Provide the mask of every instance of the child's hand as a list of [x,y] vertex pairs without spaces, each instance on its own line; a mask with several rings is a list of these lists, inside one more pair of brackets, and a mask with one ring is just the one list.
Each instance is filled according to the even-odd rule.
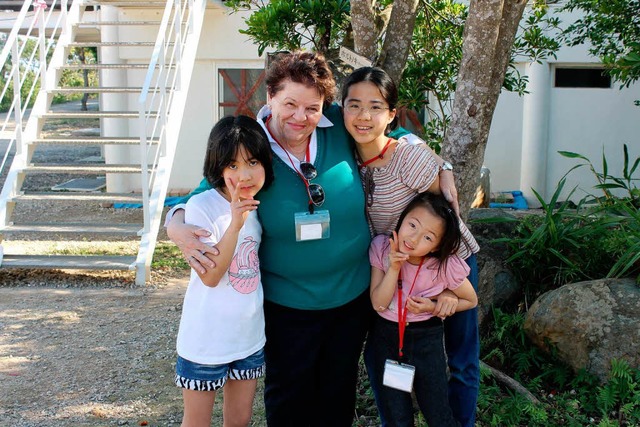
[[396,231],[393,231],[392,237],[389,239],[390,245],[389,260],[390,264],[389,268],[399,271],[402,265],[409,257],[408,255],[403,253],[399,252],[399,246],[398,237]]
[[240,190],[241,184],[238,182],[231,196],[231,210],[232,218],[230,227],[232,227],[236,230],[240,230],[244,224],[249,212],[257,209],[259,201],[252,199],[240,200]]
[[437,305],[428,298],[416,296],[410,296],[407,300],[406,308],[410,312],[414,314],[428,313],[432,313]]

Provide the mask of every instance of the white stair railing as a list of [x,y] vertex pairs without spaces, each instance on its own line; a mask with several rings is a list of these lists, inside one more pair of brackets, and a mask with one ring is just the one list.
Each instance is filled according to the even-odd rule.
[[[45,72],[47,64],[47,58],[62,30],[66,20],[68,0],[54,0],[48,10],[45,2],[41,0],[25,0],[12,29],[0,54],[0,69],[10,68],[0,92],[0,104],[4,104],[7,97],[11,96],[12,100],[5,118],[0,126],[0,135],[9,140],[6,150],[0,163],[0,174],[4,169],[8,158],[15,143],[16,153],[20,154],[24,149],[23,138],[23,131],[26,123],[24,119],[25,113],[38,88],[46,90]],[[15,128],[12,132],[8,129],[13,117]],[[60,6],[60,13],[53,15],[56,6]],[[48,38],[45,29],[50,29]],[[7,63],[11,55],[11,66]]]
[[[139,119],[140,151],[142,171],[141,181],[144,209],[144,225],[140,247],[136,263],[136,283],[143,284],[148,275],[160,225],[161,217],[184,111],[190,78],[194,65],[206,7],[206,0],[188,0],[185,4],[180,0],[168,0],[158,34],[141,94],[138,100]],[[155,140],[159,140],[157,145],[151,144]],[[174,87],[181,90],[166,90]]]
[[[186,101],[190,78],[192,74],[204,18],[207,0],[167,0],[165,9],[141,94],[138,100],[141,177],[141,190],[143,199],[144,225],[139,233],[141,237],[140,248],[135,262],[129,267],[136,270],[136,283],[142,285],[148,278],[162,213]],[[28,10],[35,4],[42,5],[42,0],[26,0],[0,58],[0,66],[11,54],[16,70],[9,80],[22,83],[16,85],[21,91],[25,80],[19,78],[20,62],[25,63],[21,40],[28,40],[35,24],[39,26],[37,47],[40,52],[35,80],[39,79],[42,89],[57,87],[60,76],[59,70],[66,62],[66,48],[75,38],[75,28],[80,21],[84,10],[84,0],[74,0],[68,9],[68,0],[62,0],[56,24],[50,21],[56,0],[46,16],[43,7],[37,7],[36,16],[29,22]],[[35,83],[26,98],[11,94],[15,98],[12,112],[15,116],[16,130],[12,143],[16,140],[16,154],[0,196],[0,226],[8,224],[14,202],[10,201],[19,193],[23,178],[21,173],[30,161],[32,153],[28,148],[28,142],[38,138],[41,125],[38,120],[30,120],[25,124],[23,119],[24,111],[36,89]],[[45,90],[40,90],[32,111],[49,111],[52,95]],[[18,33],[24,31],[23,24],[28,22],[29,28],[24,37]],[[31,56],[26,62],[33,65],[35,56]],[[46,41],[46,33],[51,34]],[[48,51],[55,47],[52,54]],[[8,86],[2,93],[8,92]]]

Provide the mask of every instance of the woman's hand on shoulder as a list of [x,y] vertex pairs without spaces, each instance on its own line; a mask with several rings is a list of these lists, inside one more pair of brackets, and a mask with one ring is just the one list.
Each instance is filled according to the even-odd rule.
[[439,182],[441,193],[450,204],[452,208],[458,216],[460,213],[459,209],[458,194],[457,189],[456,189],[454,176],[452,171],[446,170],[441,170],[439,173]]

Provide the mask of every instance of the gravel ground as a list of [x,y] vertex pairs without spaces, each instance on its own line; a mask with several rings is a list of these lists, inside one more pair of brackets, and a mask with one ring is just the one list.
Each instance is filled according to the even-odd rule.
[[[180,317],[182,300],[188,279],[188,271],[153,271],[150,285],[144,288],[135,288],[132,273],[123,272],[79,273],[41,270],[0,270],[0,427],[151,426],[179,426],[182,415],[181,391],[172,383],[175,360],[175,339]],[[15,207],[24,222],[48,215],[58,215],[71,222],[92,218],[125,217],[125,222],[137,222],[141,214],[140,209],[111,209],[89,202],[80,207],[38,202]],[[99,154],[99,148],[51,147],[36,156],[45,156],[49,162],[61,161],[68,156],[90,157]],[[40,190],[65,181],[73,176],[53,175],[38,175],[25,182],[25,188]],[[265,425],[260,391],[256,399],[253,426]],[[49,129],[61,134],[75,131],[74,124],[61,123]],[[217,404],[212,425],[221,426],[221,405]],[[0,177],[0,186],[8,169],[7,165]],[[26,236],[14,236],[12,240],[27,240]],[[162,232],[159,239],[167,239]]]

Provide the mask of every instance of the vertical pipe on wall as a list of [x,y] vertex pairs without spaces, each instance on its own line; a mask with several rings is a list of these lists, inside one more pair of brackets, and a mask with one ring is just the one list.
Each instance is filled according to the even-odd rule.
[[520,181],[521,189],[530,207],[539,207],[540,205],[532,190],[533,188],[546,200],[546,190],[547,149],[548,141],[548,118],[551,78],[550,65],[545,61],[541,63],[531,63],[528,67],[528,74],[529,82],[527,88],[529,93],[524,96],[521,165],[521,172]]

